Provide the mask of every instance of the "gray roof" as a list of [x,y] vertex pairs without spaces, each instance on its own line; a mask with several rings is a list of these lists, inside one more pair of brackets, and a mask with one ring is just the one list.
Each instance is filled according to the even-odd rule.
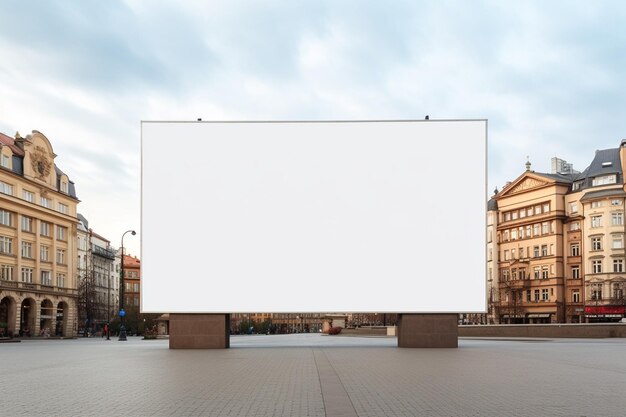
[[578,174],[562,174],[554,173],[556,174],[549,173],[545,173],[533,172],[534,174],[538,175],[552,179],[563,182],[570,183],[574,181],[574,177]]
[[498,206],[497,201],[494,196],[488,202],[487,207],[489,212],[490,211],[494,211],[498,209]]
[[585,189],[591,187],[593,178],[604,175],[617,174],[618,178],[616,182],[620,183],[622,174],[620,154],[620,148],[612,148],[614,149],[597,150],[593,160],[588,167],[574,178],[574,182],[584,181],[579,190]]
[[622,197],[620,198],[626,197],[626,192],[624,192],[623,187],[618,187],[620,188],[607,189],[599,191],[594,191],[588,192],[584,194],[580,201],[586,201],[595,199],[599,198],[610,197]]

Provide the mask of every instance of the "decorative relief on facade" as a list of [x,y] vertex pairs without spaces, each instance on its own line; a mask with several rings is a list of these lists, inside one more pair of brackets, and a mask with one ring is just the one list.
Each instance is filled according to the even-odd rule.
[[38,145],[32,153],[31,151],[31,165],[37,179],[43,180],[50,174],[51,170],[52,164],[46,155],[46,150]]
[[540,181],[536,179],[532,178],[526,178],[526,179],[514,187],[508,192],[512,194],[528,190],[533,188],[537,188],[549,184],[546,182]]

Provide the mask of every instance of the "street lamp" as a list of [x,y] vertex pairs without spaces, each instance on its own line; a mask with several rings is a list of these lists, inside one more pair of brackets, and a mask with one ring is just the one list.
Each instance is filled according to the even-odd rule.
[[133,230],[128,230],[123,233],[121,240],[121,252],[120,275],[120,312],[119,312],[121,324],[120,327],[120,332],[119,336],[118,341],[126,341],[127,339],[126,330],[124,324],[124,318],[125,314],[124,307],[124,246],[123,244],[125,235],[130,232],[133,236],[137,233]]

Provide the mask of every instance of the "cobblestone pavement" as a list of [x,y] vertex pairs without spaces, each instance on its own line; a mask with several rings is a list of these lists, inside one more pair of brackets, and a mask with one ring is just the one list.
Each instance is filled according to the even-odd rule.
[[126,343],[95,338],[71,340],[37,340],[0,344],[0,415],[9,416],[390,416],[626,416],[626,339],[522,339],[516,340],[460,339],[458,349],[398,349],[395,338],[335,337],[315,334],[266,336],[232,336],[230,350],[169,350],[167,340],[145,341],[132,337]]

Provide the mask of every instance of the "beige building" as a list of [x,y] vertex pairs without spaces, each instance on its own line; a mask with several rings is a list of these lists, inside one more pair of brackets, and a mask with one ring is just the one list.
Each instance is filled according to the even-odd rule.
[[563,296],[565,289],[563,247],[563,234],[565,214],[564,197],[570,188],[571,180],[566,176],[559,174],[541,174],[530,171],[530,164],[527,164],[527,171],[503,189],[496,197],[499,215],[497,229],[497,237],[499,257],[498,261],[499,299],[496,308],[500,323],[540,323],[563,322],[565,318]]
[[528,163],[526,172],[504,188],[495,198],[497,205],[490,202],[488,216],[497,213],[497,220],[488,220],[488,234],[495,226],[497,238],[493,248],[488,237],[488,255],[487,266],[497,265],[497,276],[490,279],[492,283],[498,280],[499,299],[489,298],[498,323],[605,322],[618,321],[625,317],[626,291],[625,215],[626,197],[623,172],[626,167],[626,140],[617,148],[596,151],[590,166],[580,173],[570,168],[568,172],[545,174],[532,172]]
[[77,241],[77,228],[76,207],[78,203],[73,182],[55,164],[56,155],[48,139],[40,132],[34,131],[24,139],[18,134],[13,138],[0,133],[0,325],[2,333],[28,335],[53,335],[74,336],[77,330],[76,313],[77,283],[76,278]]
[[[575,229],[579,228],[580,242],[571,242],[569,255],[582,254],[578,267],[584,276],[584,287],[579,294],[584,304],[584,315],[587,322],[606,322],[617,321],[625,317],[625,309],[626,299],[624,293],[626,278],[625,267],[626,263],[624,247],[625,224],[624,219],[625,198],[623,173],[626,162],[626,141],[622,141],[620,148],[597,150],[591,165],[573,182],[571,197],[568,201],[568,211]],[[571,268],[577,268],[577,263],[572,263]]]

